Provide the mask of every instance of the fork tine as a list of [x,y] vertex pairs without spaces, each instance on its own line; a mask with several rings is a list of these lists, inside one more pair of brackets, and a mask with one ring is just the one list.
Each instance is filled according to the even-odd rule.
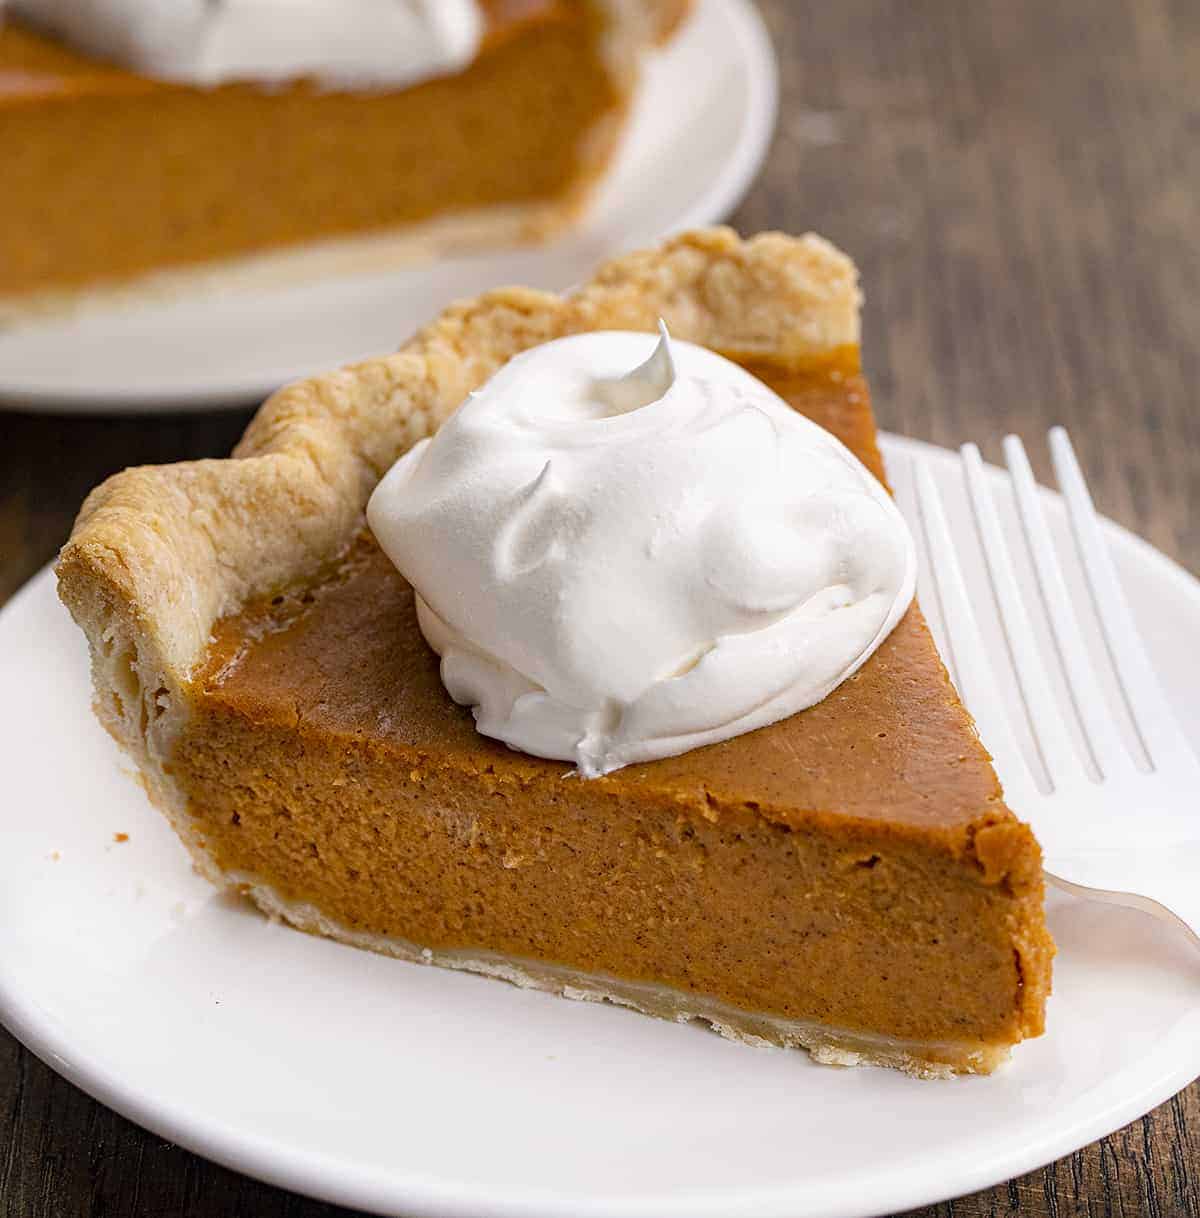
[[981,541],[993,591],[1032,731],[1053,786],[1057,788],[1070,778],[1082,776],[1082,767],[1057,701],[1047,678],[1043,659],[1038,649],[986,476],[980,452],[976,444],[965,444],[961,449],[968,493]]
[[896,500],[906,520],[913,524],[913,534],[917,549],[918,570],[917,575],[916,596],[955,688],[960,684],[955,669],[953,655],[946,640],[942,617],[941,600],[934,582],[924,529],[922,525],[915,481],[916,458],[908,454],[902,463],[889,457],[887,470]]
[[1073,705],[1097,770],[1106,777],[1135,768],[1111,716],[1105,709],[1108,700],[1101,688],[1081,637],[1079,624],[1044,514],[1040,494],[1024,447],[1018,436],[1010,435],[1004,439],[1004,450],[1014,489],[1025,540],[1032,557],[1041,594],[1047,613]]
[[983,741],[988,742],[996,756],[1013,759],[1003,778],[1012,795],[1021,802],[1040,796],[1005,714],[996,676],[987,658],[935,482],[925,461],[914,461],[914,474],[918,502],[930,560],[929,566],[942,608],[941,615],[960,694],[976,721]]
[[1069,437],[1063,427],[1055,427],[1049,433],[1050,451],[1059,485],[1067,504],[1076,546],[1083,564],[1109,652],[1137,731],[1155,770],[1183,764],[1194,770],[1197,760],[1180,731],[1148,659],[1101,532],[1097,514]]

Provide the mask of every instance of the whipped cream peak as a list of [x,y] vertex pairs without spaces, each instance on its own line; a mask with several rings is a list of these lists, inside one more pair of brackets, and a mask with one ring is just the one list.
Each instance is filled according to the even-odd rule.
[[434,436],[415,445],[380,482],[367,507],[368,521],[383,549],[415,590],[419,627],[441,659],[442,680],[453,699],[473,708],[479,731],[535,755],[573,761],[584,776],[597,776],[634,762],[670,756],[769,724],[816,703],[865,662],[902,616],[913,596],[917,558],[910,534],[887,491],[834,436],[797,413],[748,371],[704,348],[672,339],[660,322],[659,334],[592,332],[550,342],[515,357],[465,402]]
[[80,51],[155,78],[201,86],[213,86],[237,80],[276,85],[300,78],[311,78],[332,89],[398,88],[465,68],[475,57],[481,40],[483,19],[477,0],[9,0],[7,11],[42,28]]
[[658,319],[660,340],[647,360],[632,371],[621,376],[596,379],[593,390],[598,400],[606,405],[611,413],[627,413],[645,406],[665,396],[676,380],[676,370],[671,348],[670,337],[665,321]]

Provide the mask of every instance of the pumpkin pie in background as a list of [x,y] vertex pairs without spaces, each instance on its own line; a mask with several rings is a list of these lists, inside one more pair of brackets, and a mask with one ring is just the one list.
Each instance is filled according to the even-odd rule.
[[144,292],[182,294],[200,284],[269,284],[393,265],[455,251],[543,240],[577,219],[620,142],[646,52],[673,35],[692,0],[417,0],[385,6],[374,0],[310,0],[294,6],[293,29],[278,30],[280,8],[252,0],[144,0],[114,7],[89,0],[11,0],[0,23],[0,160],[6,166],[0,200],[0,322]]

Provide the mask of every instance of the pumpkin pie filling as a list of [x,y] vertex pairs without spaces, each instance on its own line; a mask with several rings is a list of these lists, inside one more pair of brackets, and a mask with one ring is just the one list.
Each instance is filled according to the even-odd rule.
[[817,239],[766,235],[747,242],[715,229],[610,264],[572,298],[505,290],[451,309],[397,355],[286,389],[263,409],[231,460],[125,472],[91,495],[59,563],[61,594],[91,639],[100,719],[137,757],[152,791],[206,873],[301,928],[410,959],[477,971],[581,998],[608,999],[673,1019],[701,1018],[735,1039],[808,1047],[822,1062],[890,1064],[922,1076],[991,1071],[1021,1039],[1042,1032],[1053,946],[1044,924],[1040,850],[1030,830],[1007,808],[990,760],[953,688],[916,604],[861,668],[811,708],[756,731],[585,781],[562,763],[515,752],[477,732],[469,712],[450,700],[416,620],[413,592],[363,528],[362,507],[385,469],[513,354],[560,336],[595,329],[650,329],[664,315],[673,333],[723,352],[848,446],[877,477],[884,473],[857,344],[857,293],[849,261]]

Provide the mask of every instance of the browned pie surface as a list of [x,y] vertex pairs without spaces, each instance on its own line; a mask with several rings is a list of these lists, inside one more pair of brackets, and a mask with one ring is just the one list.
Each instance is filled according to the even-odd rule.
[[[633,766],[591,783],[569,775],[566,763],[521,755],[476,733],[469,712],[451,703],[438,678],[438,663],[417,629],[411,591],[367,537],[326,581],[223,622],[196,686],[199,720],[178,761],[207,845],[224,869],[265,879],[288,899],[308,901],[352,930],[402,937],[436,947],[475,947],[694,990],[749,1009],[903,1037],[1005,1043],[1040,1031],[1052,949],[1042,923],[1040,855],[1030,831],[1005,808],[994,773],[915,607],[862,670],[816,707],[766,728],[671,759]],[[865,383],[851,352],[826,368],[787,375],[755,368],[798,408],[839,435],[876,471],[881,470]]]
[[269,91],[248,84],[201,89],[156,82],[76,54],[14,21],[0,25],[0,159],[5,185],[0,192],[0,296],[125,278],[152,270],[395,227],[483,206],[518,205],[568,196],[601,168],[615,131],[592,128],[622,105],[600,59],[601,20],[590,4],[571,0],[490,0],[488,34],[478,60],[463,73],[395,92],[335,93],[302,84]]

